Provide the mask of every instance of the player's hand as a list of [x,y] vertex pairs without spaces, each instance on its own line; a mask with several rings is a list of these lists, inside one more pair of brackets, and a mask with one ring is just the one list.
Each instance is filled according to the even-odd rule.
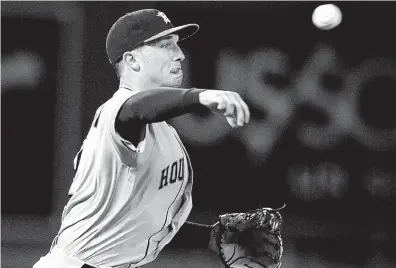
[[240,127],[249,122],[250,117],[250,113],[249,109],[247,105],[243,100],[238,93],[230,91],[216,90],[205,90],[199,94],[199,100],[201,104],[207,107],[214,113],[219,114],[223,114],[226,118],[227,121],[233,128]]

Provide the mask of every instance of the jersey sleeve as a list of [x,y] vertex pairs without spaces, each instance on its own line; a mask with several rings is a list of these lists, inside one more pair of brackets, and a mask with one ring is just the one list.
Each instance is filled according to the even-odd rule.
[[[136,147],[130,142],[122,137],[115,129],[115,124],[117,115],[123,104],[132,96],[139,91],[134,91],[126,90],[124,91],[118,91],[109,101],[104,104],[102,109],[98,113],[91,128],[96,128],[101,134],[106,143],[111,144],[120,161],[125,164],[132,167],[137,166],[139,162],[140,162],[147,158],[152,147],[152,142],[148,141],[147,136],[149,129],[149,125],[146,123],[146,136]],[[138,158],[141,160],[138,162]]]

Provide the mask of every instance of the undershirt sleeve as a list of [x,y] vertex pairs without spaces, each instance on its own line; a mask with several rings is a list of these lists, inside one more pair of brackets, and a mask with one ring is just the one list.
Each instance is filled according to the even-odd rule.
[[145,124],[165,121],[170,119],[196,110],[202,106],[199,102],[199,93],[205,90],[201,89],[159,88],[142,91],[137,93],[131,97],[123,104],[116,117],[115,127],[120,136],[129,141],[136,146],[140,139],[140,133]]

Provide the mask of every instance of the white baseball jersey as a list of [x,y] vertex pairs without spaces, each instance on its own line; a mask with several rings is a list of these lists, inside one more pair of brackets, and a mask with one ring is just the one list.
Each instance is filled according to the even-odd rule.
[[72,196],[63,211],[61,228],[53,243],[68,255],[93,265],[112,267],[135,267],[153,261],[164,246],[169,243],[177,231],[186,220],[192,208],[191,192],[192,188],[192,171],[189,158],[175,130],[165,122],[147,124],[144,142],[136,148],[116,132],[115,127],[116,115],[125,101],[137,92],[121,87],[109,100],[98,109],[88,134],[75,160],[75,164],[78,168],[69,192]]

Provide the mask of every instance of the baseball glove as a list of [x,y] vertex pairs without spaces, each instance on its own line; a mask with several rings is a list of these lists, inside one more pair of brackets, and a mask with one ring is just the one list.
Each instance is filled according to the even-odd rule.
[[277,209],[265,208],[261,208],[244,213],[236,213],[219,215],[218,230],[216,237],[216,241],[219,256],[226,268],[281,268],[281,259],[283,252],[283,244],[281,236],[282,219],[281,215],[278,211],[284,207]]

